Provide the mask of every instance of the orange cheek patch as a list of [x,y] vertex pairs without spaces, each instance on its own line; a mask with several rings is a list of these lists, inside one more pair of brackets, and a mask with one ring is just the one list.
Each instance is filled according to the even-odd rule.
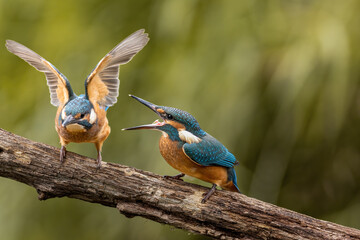
[[80,118],[81,114],[79,113],[74,116],[76,119]]
[[165,120],[166,123],[171,125],[177,129],[185,129],[185,126],[183,124],[170,120]]
[[83,119],[88,120],[86,121],[90,121],[90,115],[88,114],[87,113]]
[[157,109],[157,113],[158,111],[161,115],[162,114],[166,112],[162,109]]

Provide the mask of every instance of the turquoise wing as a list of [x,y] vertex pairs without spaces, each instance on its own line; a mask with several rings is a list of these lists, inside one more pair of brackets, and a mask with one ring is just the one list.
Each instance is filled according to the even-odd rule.
[[183,146],[183,150],[186,155],[192,160],[197,163],[204,166],[212,166],[216,165],[226,167],[232,167],[238,163],[234,155],[227,150],[227,148],[216,139],[208,134],[203,137],[201,142],[195,143],[190,144],[186,143]]

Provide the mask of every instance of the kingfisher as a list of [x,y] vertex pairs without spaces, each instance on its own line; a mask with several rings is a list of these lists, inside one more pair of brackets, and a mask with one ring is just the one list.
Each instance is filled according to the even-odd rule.
[[162,135],[159,142],[160,152],[166,162],[181,173],[175,176],[165,176],[163,177],[182,180],[181,178],[188,175],[213,184],[211,189],[205,194],[201,202],[204,204],[215,191],[217,186],[229,191],[240,192],[237,184],[237,180],[234,166],[238,163],[235,158],[222,143],[200,128],[200,126],[196,119],[190,114],[177,108],[162,106],[158,106],[145,100],[135,96],[129,95],[130,96],[146,106],[159,115],[162,121],[157,120],[150,124],[143,125],[122,129],[124,130],[149,129],[161,131]]
[[148,35],[144,29],[140,29],[129,36],[117,45],[107,54],[101,59],[94,69],[88,76],[85,81],[85,94],[77,96],[73,91],[68,80],[55,66],[33,51],[21,44],[11,40],[6,40],[6,46],[9,51],[22,59],[39,71],[45,73],[47,82],[50,92],[51,104],[58,107],[55,119],[55,128],[59,136],[61,145],[60,154],[60,162],[63,163],[66,156],[66,145],[72,142],[78,143],[85,142],[94,143],[97,151],[97,165],[100,169],[102,160],[101,151],[104,142],[110,134],[110,128],[106,114],[108,108],[116,103],[119,92],[119,66],[127,63],[141,50],[145,47],[149,40]]

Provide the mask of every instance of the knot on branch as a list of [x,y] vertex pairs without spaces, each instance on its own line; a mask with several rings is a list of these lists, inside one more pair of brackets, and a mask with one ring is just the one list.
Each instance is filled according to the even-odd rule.
[[119,211],[120,213],[124,215],[128,218],[132,218],[138,216],[132,212],[133,206],[133,204],[126,202],[122,202],[124,203],[117,203],[116,207]]
[[52,194],[44,192],[38,189],[37,188],[38,198],[40,201],[46,200],[52,198],[56,197]]

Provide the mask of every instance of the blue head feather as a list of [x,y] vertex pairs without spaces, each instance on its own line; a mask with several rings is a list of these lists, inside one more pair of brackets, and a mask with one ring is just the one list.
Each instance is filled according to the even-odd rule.
[[90,101],[86,99],[85,99],[84,95],[80,95],[80,96],[73,99],[68,102],[65,106],[65,111],[66,115],[72,115],[74,116],[79,113],[82,114],[90,113],[90,112],[93,107]]
[[186,130],[190,132],[199,137],[205,136],[206,132],[201,129],[199,124],[195,118],[189,113],[182,110],[176,108],[163,106],[160,106],[156,109],[161,109],[165,111],[166,113],[171,115],[174,119],[169,119],[180,123],[184,125]]
[[[109,106],[100,106],[102,105],[98,106],[102,109],[104,109],[106,112],[108,110]],[[78,96],[82,98],[83,98],[89,101],[90,102],[86,96],[87,95],[82,94]]]
[[[91,113],[91,109],[93,109],[93,106],[90,101],[86,99],[84,95],[79,95],[81,96],[75,97],[68,102],[64,107],[64,109],[66,116],[72,116],[76,119],[75,117],[78,117],[76,121],[76,123],[81,125],[85,127],[85,129],[90,129],[93,125],[87,119],[83,119],[83,115],[84,116]],[[59,122],[58,120],[59,125],[63,123],[64,119],[62,119],[62,114],[60,114],[59,117]],[[80,113],[80,117],[77,116]]]

